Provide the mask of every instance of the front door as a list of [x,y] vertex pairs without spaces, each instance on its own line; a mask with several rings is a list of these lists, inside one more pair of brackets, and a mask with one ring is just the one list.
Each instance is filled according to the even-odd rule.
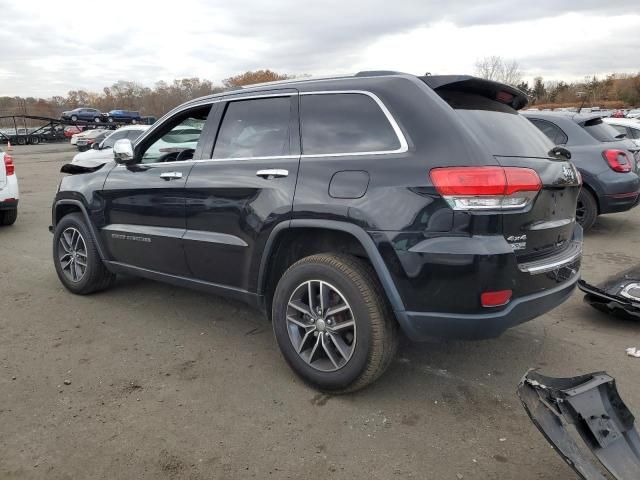
[[300,156],[298,117],[298,99],[296,91],[288,89],[259,98],[244,99],[238,98],[219,105],[216,116],[220,117],[215,143],[210,161],[196,162],[187,182],[187,216],[184,243],[188,266],[196,279],[235,289],[254,292],[261,257],[267,238],[275,225],[290,218]]
[[109,173],[102,192],[105,205],[105,225],[100,232],[112,260],[126,265],[168,274],[183,276],[189,275],[184,254],[182,239],[186,229],[185,210],[185,185],[195,159],[199,158],[199,142],[211,105],[196,108],[174,116],[154,128],[137,143],[135,149],[136,162],[130,165],[118,165]]

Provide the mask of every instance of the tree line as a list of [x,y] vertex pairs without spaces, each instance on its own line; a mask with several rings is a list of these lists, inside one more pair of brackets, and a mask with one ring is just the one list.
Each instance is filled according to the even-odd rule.
[[78,90],[69,91],[66,96],[54,96],[48,99],[29,97],[0,97],[0,116],[13,115],[28,115],[58,118],[63,111],[81,107],[96,108],[104,112],[114,109],[140,111],[142,115],[148,115],[159,117],[173,108],[191,99],[251,84],[292,78],[291,76],[275,72],[268,70],[249,71],[223,80],[221,84],[215,84],[209,80],[197,78],[188,78],[178,79],[171,82],[159,81],[152,87],[146,87],[132,81],[119,81],[112,85],[104,88],[100,93]]
[[585,77],[582,81],[567,82],[554,80],[545,81],[543,77],[535,77],[532,84],[523,80],[524,75],[521,67],[516,60],[505,60],[498,56],[492,56],[480,59],[476,62],[475,74],[481,77],[509,84],[518,88],[527,94],[531,104],[540,107],[567,107],[584,105],[611,108],[640,107],[640,72],[635,74],[625,74],[613,73],[601,78],[594,76]]

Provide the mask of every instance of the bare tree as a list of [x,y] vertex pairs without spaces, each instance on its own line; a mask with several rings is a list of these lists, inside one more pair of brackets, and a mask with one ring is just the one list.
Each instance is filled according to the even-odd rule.
[[515,86],[519,84],[522,80],[522,72],[520,66],[516,60],[505,60],[498,56],[490,56],[477,60],[475,64],[475,72],[477,76],[491,80]]

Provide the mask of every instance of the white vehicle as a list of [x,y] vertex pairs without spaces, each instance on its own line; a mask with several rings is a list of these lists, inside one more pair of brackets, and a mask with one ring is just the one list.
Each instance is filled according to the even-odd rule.
[[640,109],[631,109],[627,114],[627,118],[634,119],[640,119]]
[[84,130],[84,131],[74,134],[71,137],[70,144],[73,145],[77,145],[77,142],[79,138],[83,138],[84,137],[93,131],[94,130]]
[[18,182],[12,157],[7,153],[0,150],[0,226],[5,225],[12,225],[17,220],[17,209],[19,197],[19,193]]
[[122,139],[128,139],[133,142],[145,131],[150,127],[146,125],[132,125],[122,127],[111,134],[98,144],[94,144],[90,150],[75,155],[71,163],[87,167],[95,167],[113,160],[113,156],[112,149],[115,142]]
[[626,138],[633,141],[637,146],[640,146],[640,122],[634,119],[624,118],[606,118],[602,120],[610,125],[622,134],[626,135]]
[[[186,125],[182,124],[175,127],[154,143],[154,145],[145,152],[145,163],[166,161],[163,157],[175,156],[178,152],[196,148],[198,139],[200,136],[203,125]],[[113,160],[112,146],[118,140],[126,138],[134,142],[142,132],[151,127],[144,125],[133,125],[123,127],[117,130],[107,138],[96,148],[76,155],[72,161],[72,163],[80,166],[92,168]],[[117,135],[121,132],[132,132],[128,134],[123,134]]]

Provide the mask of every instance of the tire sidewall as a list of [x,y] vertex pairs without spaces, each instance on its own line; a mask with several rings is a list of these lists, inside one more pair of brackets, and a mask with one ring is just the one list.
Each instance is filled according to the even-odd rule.
[[597,218],[598,213],[597,210],[597,204],[592,194],[587,190],[583,187],[580,191],[578,199],[578,202],[582,202],[585,209],[585,215],[581,224],[581,225],[585,231],[589,230],[594,224]]
[[[273,303],[272,316],[274,333],[281,351],[286,360],[294,371],[305,381],[324,390],[343,390],[357,380],[366,368],[369,356],[371,337],[371,326],[369,322],[369,309],[363,299],[362,294],[355,284],[340,271],[328,265],[320,263],[306,263],[308,264],[295,265],[286,272],[278,283]],[[320,280],[328,282],[339,290],[348,302],[354,316],[356,325],[356,347],[348,363],[337,371],[327,372],[318,371],[306,363],[298,354],[290,341],[286,321],[286,312],[289,299],[296,288],[307,280]]]
[[[53,247],[53,258],[55,269],[62,284],[69,290],[74,293],[81,293],[86,289],[92,280],[97,263],[101,261],[96,255],[95,248],[93,248],[93,238],[86,225],[79,214],[71,214],[62,218],[57,224],[54,232]],[[77,229],[82,236],[85,243],[87,254],[87,267],[83,278],[78,282],[73,282],[67,278],[62,269],[59,259],[59,241],[62,234],[68,227],[73,227]]]

